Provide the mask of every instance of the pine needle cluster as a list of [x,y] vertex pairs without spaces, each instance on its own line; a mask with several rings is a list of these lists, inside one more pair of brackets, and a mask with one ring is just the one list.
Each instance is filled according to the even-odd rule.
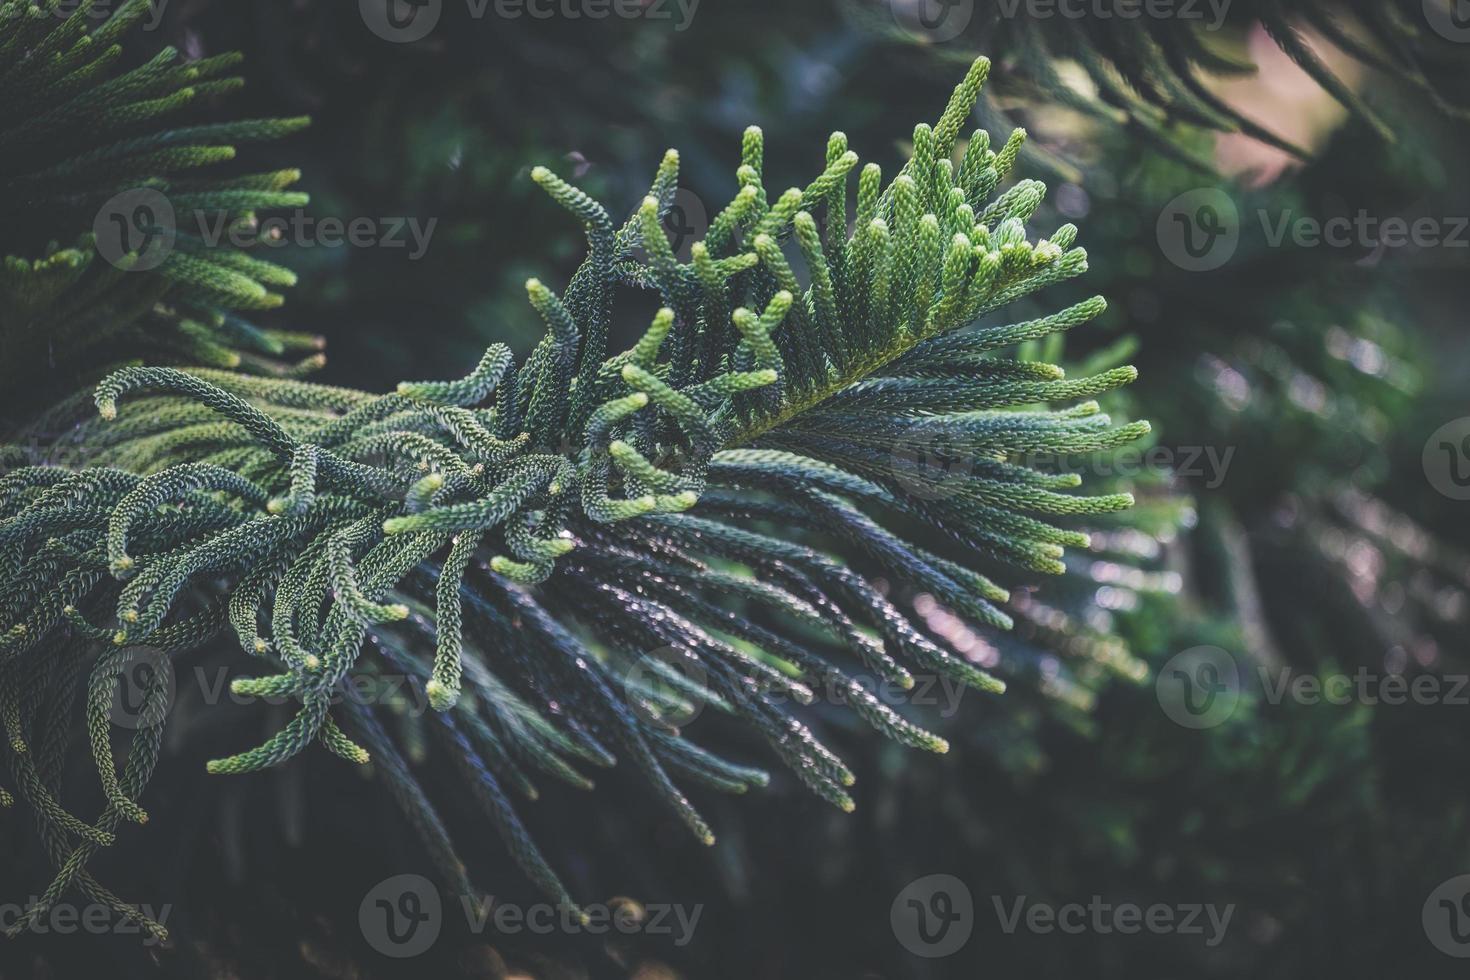
[[[133,919],[142,915],[91,878],[87,860],[147,814],[141,803],[168,711],[161,680],[119,765],[107,715],[121,670],[147,650],[174,657],[221,637],[237,642],[256,667],[232,683],[239,696],[290,699],[295,717],[262,743],[208,764],[214,774],[244,774],[284,763],[316,743],[354,765],[372,763],[457,888],[471,888],[443,823],[374,704],[334,696],[346,683],[406,677],[435,709],[426,722],[529,877],[558,901],[572,902],[511,801],[536,799],[535,777],[591,788],[590,770],[629,766],[702,842],[715,837],[683,786],[741,794],[770,776],[695,743],[681,721],[700,708],[738,720],[818,796],[847,811],[855,775],[800,718],[800,705],[833,688],[870,727],[907,746],[943,753],[948,745],[873,695],[869,678],[907,687],[925,673],[998,694],[1006,679],[943,647],[878,580],[929,595],[969,623],[999,631],[1012,626],[1007,582],[1063,573],[1064,550],[1089,545],[1080,523],[1130,506],[1129,493],[1078,494],[1081,477],[1039,461],[1115,449],[1146,434],[1147,423],[1114,424],[1095,399],[1135,378],[1128,366],[1072,379],[1056,366],[1011,356],[1016,346],[1083,325],[1106,308],[1100,297],[1028,322],[1007,323],[998,310],[1087,269],[1070,224],[1036,240],[1026,229],[1046,190],[1037,180],[1009,181],[1025,133],[994,146],[983,129],[960,139],[990,66],[977,60],[936,124],[914,129],[912,157],[889,182],[834,133],[811,183],[773,195],[765,186],[761,131],[745,132],[735,194],[682,262],[661,226],[678,184],[678,154],[666,153],[646,197],[625,222],[545,167],[532,178],[587,231],[588,257],[560,292],[533,278],[525,287],[546,335],[523,362],[499,344],[462,380],[406,382],[388,395],[203,367],[124,366],[97,385],[89,417],[75,398],[39,424],[66,427],[89,454],[87,467],[19,466],[0,481],[0,717],[15,794],[33,811],[58,874],[29,918],[75,887]],[[58,792],[72,704],[80,690],[105,809],[90,821],[68,811]],[[631,349],[609,350],[615,308],[629,290],[654,294],[661,306]],[[940,440],[969,460],[962,475],[907,464],[907,450]]]

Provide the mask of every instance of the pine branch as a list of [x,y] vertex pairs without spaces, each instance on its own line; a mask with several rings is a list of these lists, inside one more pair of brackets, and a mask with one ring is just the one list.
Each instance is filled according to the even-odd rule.
[[[203,368],[123,367],[97,386],[93,419],[63,405],[47,424],[75,423],[72,439],[91,454],[86,468],[20,467],[0,482],[0,708],[21,797],[37,814],[61,871],[51,891],[88,884],[69,849],[106,846],[119,819],[141,820],[141,762],[116,780],[106,737],[92,740],[110,806],[95,825],[70,814],[50,791],[56,771],[27,771],[62,650],[114,646],[186,650],[231,630],[260,673],[234,681],[236,693],[293,698],[296,716],[265,742],[209,764],[210,772],[235,775],[284,763],[316,741],[351,763],[372,759],[452,882],[465,878],[442,823],[370,706],[334,718],[333,694],[356,678],[401,673],[435,708],[426,724],[445,741],[528,876],[558,898],[566,893],[512,810],[505,785],[534,796],[533,773],[588,788],[579,766],[630,765],[699,841],[715,835],[675,779],[734,793],[766,783],[767,774],[718,757],[686,739],[687,711],[723,712],[750,727],[812,792],[849,811],[854,775],[787,706],[812,701],[814,684],[833,685],[872,728],[904,744],[942,753],[948,744],[866,694],[853,668],[911,687],[916,673],[934,673],[985,693],[1002,693],[1007,681],[947,649],[873,581],[880,576],[933,597],[986,631],[1010,628],[1009,590],[988,574],[1023,582],[1065,571],[1065,549],[1090,543],[1075,523],[1129,507],[1129,493],[1071,494],[1081,479],[1035,460],[1111,449],[1146,434],[1146,424],[1115,425],[1093,398],[1134,378],[1128,367],[1070,380],[1060,368],[1004,356],[1006,348],[1081,325],[1105,308],[1099,299],[1023,324],[962,328],[1087,267],[1070,225],[1035,243],[1025,231],[1045,188],[1029,180],[998,193],[1024,138],[1015,133],[996,152],[981,131],[953,156],[990,64],[976,61],[936,124],[915,129],[914,156],[885,188],[875,165],[859,171],[855,231],[847,235],[848,185],[859,160],[834,133],[819,177],[772,198],[762,180],[762,135],[746,132],[735,198],[681,263],[660,225],[677,180],[678,154],[666,153],[648,197],[619,229],[602,206],[542,167],[533,179],[586,227],[590,254],[560,295],[536,279],[526,289],[547,333],[520,365],[498,344],[459,382],[408,382],[386,395]],[[633,348],[608,356],[615,291],[629,283],[657,293],[664,305]],[[951,438],[971,464],[960,476],[904,465],[907,448]],[[940,555],[917,545],[892,528],[918,526],[960,546]],[[88,703],[108,703],[118,677],[109,669],[92,676]],[[229,602],[197,612],[198,600],[224,591]]]

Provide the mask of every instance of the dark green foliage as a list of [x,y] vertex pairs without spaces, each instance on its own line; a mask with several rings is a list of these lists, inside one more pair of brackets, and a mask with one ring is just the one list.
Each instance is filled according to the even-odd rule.
[[[926,4],[926,0],[843,0],[854,20],[870,31],[898,40],[925,43],[939,60],[966,60],[976,50],[1007,52],[1004,64],[1014,79],[1004,94],[1044,105],[1064,106],[1110,123],[1120,123],[1155,152],[1213,170],[1209,162],[1189,156],[1177,141],[1177,124],[1248,135],[1306,160],[1309,153],[1218,97],[1213,79],[1252,74],[1258,69],[1241,39],[1256,27],[1331,96],[1362,119],[1380,139],[1391,142],[1397,137],[1383,110],[1336,75],[1322,54],[1321,40],[1401,86],[1413,99],[1428,101],[1440,111],[1460,119],[1470,118],[1470,94],[1465,85],[1466,53],[1462,39],[1451,36],[1451,4],[1444,5],[1443,31],[1434,26],[1432,5],[1419,0],[1242,0],[1223,5],[1178,3],[1157,6],[1084,2]],[[999,103],[992,98],[984,108],[987,118],[1005,118]],[[1069,64],[1080,69],[1087,83],[1066,76]]]
[[[1131,411],[1170,422],[1163,437],[1172,445],[1233,453],[1227,471],[1196,474],[1184,487],[1201,498],[1200,528],[1190,544],[1196,587],[1231,622],[1245,626],[1240,652],[1271,664],[1313,669],[1330,660],[1379,671],[1417,648],[1431,673],[1457,671],[1458,611],[1470,598],[1464,546],[1452,522],[1435,521],[1437,495],[1426,481],[1421,455],[1427,435],[1456,413],[1453,342],[1435,338],[1434,296],[1455,280],[1449,248],[1410,255],[1391,248],[1315,248],[1268,241],[1262,221],[1334,218],[1346,197],[1374,215],[1456,213],[1458,205],[1445,197],[1433,133],[1407,128],[1399,148],[1340,138],[1320,163],[1292,180],[1261,188],[1223,187],[1243,216],[1240,244],[1224,267],[1205,274],[1182,271],[1160,254],[1128,253],[1127,239],[1101,251],[1092,276],[1109,295],[1139,298],[1124,329],[1137,336],[1139,368],[1156,383],[1132,392]],[[1153,215],[1172,197],[1197,185],[1185,167],[1152,158],[1115,197],[1093,197],[1087,225],[1097,234],[1138,227],[1137,214]],[[1301,616],[1302,594],[1308,585],[1328,614]]]
[[[659,224],[676,188],[678,154],[666,154],[648,196],[625,224],[544,167],[533,179],[586,227],[590,254],[560,295],[533,279],[526,289],[547,333],[521,366],[499,345],[463,381],[403,383],[390,395],[199,368],[124,367],[97,386],[93,419],[76,399],[40,422],[88,451],[88,468],[21,467],[4,480],[0,709],[19,795],[36,813],[59,873],[41,907],[76,885],[130,915],[86,874],[86,856],[110,843],[120,821],[145,819],[139,802],[162,726],[162,712],[140,727],[124,769],[117,771],[104,718],[118,667],[141,647],[176,654],[230,631],[260,669],[233,684],[237,695],[294,699],[296,717],[263,744],[210,764],[213,773],[244,773],[285,762],[315,740],[354,764],[371,759],[460,891],[471,888],[437,815],[371,706],[333,702],[342,685],[384,675],[420,684],[469,784],[528,875],[551,895],[570,901],[511,806],[508,790],[534,799],[533,773],[589,788],[578,767],[629,763],[702,841],[714,834],[673,780],[739,793],[766,783],[766,773],[720,758],[682,738],[680,714],[698,706],[739,719],[818,796],[851,810],[853,774],[785,705],[835,687],[866,724],[905,745],[945,752],[946,742],[901,717],[858,682],[863,676],[906,686],[923,673],[998,693],[1004,681],[944,649],[873,581],[876,574],[932,597],[974,624],[1007,629],[1009,590],[991,580],[1063,573],[1063,550],[1090,544],[1075,522],[1128,507],[1130,494],[1074,495],[1081,478],[1037,461],[1111,450],[1147,433],[1147,424],[1114,425],[1094,399],[1134,379],[1126,366],[1074,379],[1048,364],[1006,356],[1007,349],[1083,324],[1105,308],[1098,298],[1039,319],[1007,325],[990,314],[1087,268],[1070,225],[1035,243],[1024,230],[1045,190],[1029,180],[997,193],[1021,148],[1019,134],[994,151],[984,131],[958,139],[990,66],[976,62],[936,126],[915,129],[913,158],[887,186],[872,163],[856,176],[856,228],[846,231],[856,154],[834,133],[819,177],[774,197],[764,186],[762,134],[746,131],[735,196],[681,264]],[[85,663],[94,754],[108,806],[94,824],[70,814],[57,798],[59,711]],[[609,354],[613,305],[627,286],[655,294],[662,306],[639,343]],[[942,439],[974,461],[961,479],[906,464],[908,451]],[[892,528],[920,529],[934,544],[921,546]]]
[[121,3],[6,0],[0,7],[0,291],[0,377],[5,409],[34,408],[25,396],[53,397],[57,387],[74,385],[100,369],[133,358],[252,368],[294,349],[316,349],[315,339],[255,328],[242,317],[281,304],[280,288],[294,284],[293,273],[209,236],[233,227],[235,240],[252,236],[257,210],[304,205],[306,196],[288,189],[300,176],[295,170],[227,177],[213,171],[235,157],[238,144],[279,138],[304,126],[306,119],[203,121],[195,110],[211,98],[240,88],[239,55],[225,54],[188,62],[172,46],[129,68],[122,41],[151,12],[148,0]]

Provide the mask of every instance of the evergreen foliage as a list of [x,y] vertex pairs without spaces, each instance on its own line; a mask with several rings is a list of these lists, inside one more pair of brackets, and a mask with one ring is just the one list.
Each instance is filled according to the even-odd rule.
[[246,317],[281,304],[279,289],[294,284],[294,273],[211,237],[247,240],[257,227],[256,211],[305,205],[307,196],[289,189],[301,176],[295,170],[222,177],[216,169],[235,158],[237,145],[282,137],[306,125],[306,118],[219,122],[194,120],[197,106],[242,87],[237,54],[186,60],[172,46],[129,68],[123,41],[150,12],[150,0],[129,0],[117,5],[96,0],[6,0],[0,7],[0,303],[0,408],[32,407],[106,368],[132,358],[264,370],[287,351],[319,349],[317,338],[257,329]]
[[[1127,366],[1073,379],[1051,364],[1007,356],[1006,349],[1080,326],[1105,309],[1100,297],[1018,324],[993,314],[1087,268],[1071,225],[1033,242],[1025,230],[1046,189],[1030,179],[1004,189],[1025,134],[993,148],[984,130],[959,138],[990,67],[977,60],[936,124],[914,129],[912,158],[888,184],[834,133],[819,176],[776,196],[765,188],[761,131],[746,131],[734,197],[682,263],[659,225],[676,187],[678,154],[666,153],[648,195],[625,223],[551,171],[537,167],[534,181],[585,226],[589,256],[560,293],[532,279],[526,291],[547,332],[522,364],[499,344],[461,381],[403,383],[390,395],[207,368],[124,366],[95,388],[95,418],[74,398],[37,424],[88,449],[88,467],[22,466],[3,479],[0,702],[15,793],[33,811],[58,874],[30,918],[75,886],[130,918],[141,914],[91,878],[86,862],[128,821],[143,822],[142,790],[156,758],[166,704],[154,704],[118,766],[106,716],[119,670],[143,649],[174,655],[231,633],[259,668],[232,685],[239,695],[294,699],[296,717],[263,743],[209,764],[215,774],[247,773],[285,762],[316,741],[351,763],[371,762],[461,892],[471,886],[437,813],[373,708],[333,698],[350,681],[406,675],[436,709],[430,721],[523,869],[549,895],[571,902],[510,801],[536,798],[532,774],[590,788],[584,769],[630,764],[701,841],[714,835],[679,783],[741,794],[769,777],[690,742],[679,729],[681,713],[698,706],[739,719],[818,796],[851,810],[853,774],[786,706],[835,685],[864,722],[901,744],[942,753],[948,746],[870,695],[853,668],[904,687],[923,672],[999,693],[1005,680],[942,648],[875,584],[880,574],[910,584],[972,622],[1003,631],[1012,624],[1004,582],[1064,572],[1064,550],[1090,544],[1079,523],[1129,507],[1129,493],[1075,494],[1081,478],[1040,460],[1111,450],[1146,434],[1147,423],[1115,424],[1095,400],[1135,378]],[[71,700],[84,685],[91,745],[107,807],[90,823],[68,811],[58,794]],[[613,307],[631,286],[663,304],[638,343],[619,354],[609,351]],[[941,438],[975,458],[963,480],[904,465],[905,450]],[[847,229],[854,172],[856,225]]]
[[[1006,91],[1041,104],[1064,106],[1105,121],[1122,124],[1155,152],[1211,169],[1180,146],[1175,124],[1244,134],[1305,160],[1310,153],[1220,98],[1210,79],[1252,75],[1258,68],[1238,36],[1260,24],[1273,44],[1326,92],[1363,121],[1379,139],[1392,143],[1397,137],[1383,105],[1376,106],[1335,73],[1313,35],[1453,118],[1470,118],[1470,91],[1465,90],[1465,45],[1445,32],[1454,29],[1448,4],[1442,17],[1446,28],[1436,30],[1432,6],[1419,0],[1247,0],[1221,5],[1172,4],[1155,9],[1123,3],[1029,4],[1025,1],[927,6],[924,0],[842,0],[852,19],[870,31],[902,41],[926,43],[941,61],[968,59],[974,50],[1007,52],[1006,66],[1016,83]],[[993,97],[983,108],[987,120],[1006,117]],[[1080,76],[1068,76],[1067,66],[1075,66]]]

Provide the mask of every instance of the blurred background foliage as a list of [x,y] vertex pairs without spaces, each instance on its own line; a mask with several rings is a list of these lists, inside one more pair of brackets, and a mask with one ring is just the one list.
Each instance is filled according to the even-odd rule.
[[[1434,44],[1425,81],[1358,62],[1324,40],[1326,4],[1238,4],[1209,48],[1257,73],[1199,75],[1210,94],[1302,152],[1198,124],[1198,113],[1121,81],[1099,88],[1092,73],[1134,50],[1107,26],[991,21],[983,4],[968,32],[939,43],[912,35],[888,3],[704,0],[684,30],[671,20],[476,18],[452,1],[428,39],[391,44],[367,31],[354,2],[172,0],[161,30],[189,55],[244,50],[249,88],[232,102],[246,116],[311,114],[310,130],[250,152],[263,168],[300,166],[314,216],[436,219],[429,249],[285,247],[271,256],[301,277],[268,325],[327,337],[326,380],[377,389],[407,377],[457,377],[496,339],[525,351],[540,332],[520,285],[529,274],[563,282],[582,254],[581,232],[532,186],[529,168],[548,164],[620,212],[635,205],[665,147],[679,147],[690,202],[725,200],[746,124],[761,124],[774,185],[808,176],[832,127],[891,170],[912,120],[931,117],[974,50],[996,60],[984,122],[998,138],[1025,124],[1035,145],[1023,169],[1052,188],[1040,226],[1076,221],[1093,266],[1078,288],[1110,297],[1101,326],[1068,339],[1068,364],[1127,354],[1143,376],[1109,411],[1152,420],[1160,448],[1231,451],[1223,473],[1145,472],[1141,513],[1117,529],[1112,555],[1084,555],[1073,576],[1037,589],[1033,610],[998,655],[1033,658],[1038,680],[997,701],[972,694],[938,724],[955,747],[945,758],[918,758],[864,736],[841,710],[818,713],[858,775],[859,812],[834,815],[781,779],[758,799],[704,801],[721,836],[713,855],[685,842],[626,786],[605,789],[593,831],[572,818],[585,801],[553,789],[536,813],[539,836],[576,894],[705,905],[694,944],[677,949],[654,939],[486,942],[451,933],[411,972],[567,976],[636,972],[642,977],[1309,976],[1452,975],[1419,924],[1422,902],[1441,881],[1470,870],[1470,784],[1462,777],[1470,736],[1465,706],[1274,705],[1250,680],[1229,722],[1201,732],[1179,728],[1160,708],[1151,675],[1105,683],[1072,636],[1122,642],[1155,672],[1179,652],[1208,643],[1230,651],[1244,672],[1447,674],[1470,670],[1470,530],[1464,508],[1426,480],[1421,454],[1432,431],[1467,412],[1466,250],[1271,247],[1255,215],[1450,217],[1470,214],[1467,123],[1450,109],[1470,54]],[[425,866],[401,819],[324,757],[200,793],[210,732],[261,721],[227,706],[198,717],[207,734],[171,748],[155,780],[155,833],[139,841],[134,891],[182,896],[180,931],[201,938],[163,959],[164,969],[351,976],[393,972],[356,934],[356,899],[383,876]],[[1085,902],[1095,893],[1114,901],[1237,904],[1236,921],[1218,948],[1189,936],[1001,935],[989,896]],[[906,953],[889,930],[889,903],[911,879],[938,871],[960,876],[976,898],[979,929],[962,954],[929,962]],[[1155,222],[1180,193],[1221,187],[1244,218],[1237,254],[1213,272],[1182,271],[1160,249]],[[499,897],[535,901],[498,848],[452,810],[480,879]],[[1272,42],[1261,16],[1297,26],[1359,108],[1347,109]],[[425,756],[425,779],[454,780],[452,769]],[[936,632],[965,635],[934,609]],[[1082,298],[1050,292],[1049,309]]]

